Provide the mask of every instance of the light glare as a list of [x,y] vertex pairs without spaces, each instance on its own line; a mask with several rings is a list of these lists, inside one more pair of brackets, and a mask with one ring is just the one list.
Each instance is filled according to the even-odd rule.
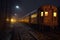
[[12,18],[11,19],[11,23],[15,23],[16,21],[16,19]]
[[57,15],[56,11],[55,13],[54,11],[53,16],[56,17]]
[[16,6],[16,8],[19,8],[19,6]]
[[48,16],[48,12],[45,12],[45,16]]
[[41,12],[41,16],[43,16],[43,12]]

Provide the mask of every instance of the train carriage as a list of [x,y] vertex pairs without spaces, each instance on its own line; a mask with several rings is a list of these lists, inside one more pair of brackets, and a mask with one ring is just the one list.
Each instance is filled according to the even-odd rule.
[[43,24],[41,25],[44,25],[52,27],[53,26],[57,26],[58,24],[58,10],[56,6],[50,5],[46,5],[41,7],[38,9],[39,18],[39,22]]
[[24,22],[28,23],[35,24],[43,25],[52,27],[53,26],[58,26],[58,10],[56,6],[50,5],[45,5],[40,7],[34,12],[32,12],[28,15],[23,18],[22,18]]

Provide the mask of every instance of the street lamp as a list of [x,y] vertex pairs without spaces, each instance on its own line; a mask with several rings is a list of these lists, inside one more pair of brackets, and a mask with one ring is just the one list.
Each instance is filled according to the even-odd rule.
[[19,9],[19,6],[16,6],[17,9]]

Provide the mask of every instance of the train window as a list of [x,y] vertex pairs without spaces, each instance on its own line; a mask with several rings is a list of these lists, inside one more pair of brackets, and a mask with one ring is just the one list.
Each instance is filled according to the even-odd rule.
[[48,16],[48,12],[45,12],[45,16]]
[[57,13],[55,12],[53,12],[53,16],[56,17],[57,15]]
[[43,12],[41,12],[41,16],[43,16]]
[[31,18],[36,18],[37,16],[37,14],[33,14],[32,16],[31,14]]

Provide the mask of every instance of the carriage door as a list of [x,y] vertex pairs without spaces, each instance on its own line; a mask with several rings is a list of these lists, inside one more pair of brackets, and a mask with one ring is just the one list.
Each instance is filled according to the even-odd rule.
[[42,10],[40,13],[40,18],[41,24],[43,24],[44,14],[44,12]]
[[52,6],[52,15],[53,21],[52,19],[53,23],[53,26],[57,26],[58,24],[58,19],[57,12],[57,8]]
[[53,10],[53,26],[56,26],[58,21],[57,16],[57,12],[54,12]]

